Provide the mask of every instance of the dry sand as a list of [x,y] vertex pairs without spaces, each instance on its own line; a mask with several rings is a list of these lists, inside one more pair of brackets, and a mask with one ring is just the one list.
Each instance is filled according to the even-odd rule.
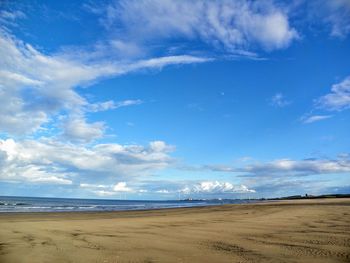
[[233,205],[199,208],[173,209],[150,211],[82,213],[56,213],[0,214],[0,262],[116,262],[315,262],[350,262],[350,199],[329,199],[327,200],[308,200],[276,202],[261,204]]

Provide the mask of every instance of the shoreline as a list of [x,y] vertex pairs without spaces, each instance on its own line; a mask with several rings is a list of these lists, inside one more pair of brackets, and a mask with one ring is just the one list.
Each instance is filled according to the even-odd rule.
[[222,200],[190,200],[186,201],[172,200],[152,201],[148,200],[101,200],[97,199],[95,200],[85,199],[53,198],[37,198],[3,197],[0,201],[0,213],[10,213],[19,212],[23,213],[34,212],[99,212],[120,211],[149,210],[173,208],[198,207],[228,204],[251,203],[261,202],[261,200],[232,200],[228,199]]
[[[141,212],[154,211],[165,210],[188,209],[216,207],[242,205],[246,205],[249,203],[243,203],[241,204],[217,204],[211,205],[189,206],[170,207],[158,208],[151,208],[139,209],[117,210],[89,210],[73,211],[75,210],[69,211],[36,211],[32,212],[21,211],[23,212],[18,211],[10,212],[8,211],[4,212],[0,212],[0,216],[3,214],[17,214],[15,215],[24,214],[68,214],[81,213],[85,214],[92,213],[100,214],[107,213],[113,213],[134,212]],[[252,202],[248,204],[255,204],[260,203],[262,202]],[[270,202],[276,202],[274,201],[267,201]]]
[[[134,209],[126,210],[114,210],[96,211],[92,210],[80,211],[49,211],[21,212],[17,211],[11,212],[0,212],[0,221],[2,217],[16,217],[21,216],[25,217],[26,215],[30,216],[34,216],[43,217],[53,215],[59,217],[64,217],[68,215],[82,215],[86,216],[92,215],[92,216],[105,214],[109,215],[114,214],[123,214],[128,215],[140,213],[141,214],[147,214],[148,211],[151,215],[154,212],[170,212],[178,210],[184,210],[212,208],[221,208],[230,207],[245,206],[277,204],[282,205],[316,205],[329,205],[330,203],[335,204],[341,205],[349,201],[350,203],[350,198],[331,198],[333,199],[325,198],[319,198],[315,199],[306,199],[284,200],[280,200],[276,199],[266,200],[247,203],[225,204],[204,205],[198,206],[171,207],[163,208]],[[343,199],[346,202],[342,202]]]
[[49,215],[52,214],[75,214],[73,213],[81,214],[96,214],[110,213],[129,212],[142,212],[163,210],[167,211],[168,210],[182,209],[201,208],[217,207],[228,206],[236,206],[249,205],[262,204],[277,203],[284,204],[292,203],[295,205],[305,203],[312,205],[313,203],[317,204],[321,204],[328,201],[332,202],[336,202],[342,200],[350,200],[350,197],[345,197],[341,198],[321,198],[299,199],[274,199],[258,200],[260,199],[252,200],[248,201],[250,202],[234,203],[213,204],[199,205],[188,206],[168,207],[142,208],[138,209],[112,210],[67,210],[59,211],[61,210],[45,211],[0,211],[0,216],[15,215],[19,215],[26,214],[24,215],[35,214]]
[[350,198],[344,199],[290,200],[248,204],[235,204],[199,207],[171,208],[152,210],[115,211],[107,212],[68,212],[0,213],[0,262],[114,262],[242,262],[246,263],[257,262],[350,262]]

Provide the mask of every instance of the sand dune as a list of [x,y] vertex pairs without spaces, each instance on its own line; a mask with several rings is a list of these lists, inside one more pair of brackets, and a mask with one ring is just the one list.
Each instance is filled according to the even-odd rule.
[[328,200],[305,200],[243,205],[230,205],[200,208],[170,209],[166,210],[100,213],[58,213],[0,214],[0,262],[167,262],[321,262],[350,262],[350,199],[330,199]]

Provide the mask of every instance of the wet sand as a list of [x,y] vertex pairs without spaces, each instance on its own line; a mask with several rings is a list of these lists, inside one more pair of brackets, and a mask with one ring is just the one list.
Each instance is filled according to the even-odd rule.
[[13,262],[238,262],[320,262],[350,262],[350,199],[322,199],[320,200],[307,200],[285,201],[256,204],[158,210],[148,211],[81,213],[44,213],[0,214],[0,263]]

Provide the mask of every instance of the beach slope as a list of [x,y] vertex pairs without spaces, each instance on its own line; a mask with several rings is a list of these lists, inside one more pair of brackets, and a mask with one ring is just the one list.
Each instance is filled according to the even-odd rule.
[[123,212],[75,213],[44,213],[0,214],[0,262],[132,262],[280,262],[350,262],[350,199],[322,199],[318,200],[296,200],[243,205],[226,205],[222,206]]

